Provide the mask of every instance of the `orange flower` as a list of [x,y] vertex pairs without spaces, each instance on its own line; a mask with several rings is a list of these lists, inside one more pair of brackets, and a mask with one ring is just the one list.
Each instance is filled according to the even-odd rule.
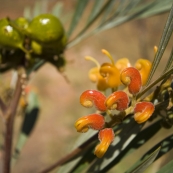
[[107,50],[103,49],[102,49],[102,53],[106,55],[111,61],[111,63],[103,63],[100,68],[100,73],[106,80],[109,87],[110,88],[116,88],[121,84],[120,77],[120,72],[116,66],[115,65],[114,59],[113,58],[109,52]]
[[100,130],[98,137],[100,141],[100,144],[97,145],[95,149],[94,153],[98,158],[102,158],[105,153],[107,150],[109,146],[112,142],[114,139],[114,132],[112,128],[106,128],[102,130]]
[[149,102],[140,102],[136,104],[134,110],[134,118],[136,122],[140,124],[141,123],[145,122],[146,121],[150,118],[153,113],[155,108],[153,103]]
[[88,131],[89,129],[90,128],[95,130],[99,130],[103,128],[105,123],[104,117],[102,115],[98,114],[89,114],[91,115],[84,116],[78,119],[75,124],[75,128],[76,128],[78,132],[82,132],[83,133]]
[[106,80],[100,73],[100,65],[97,60],[92,57],[88,56],[86,56],[85,59],[88,60],[89,60],[95,63],[96,65],[97,66],[91,69],[90,70],[88,75],[90,80],[93,82],[97,83],[97,89],[101,91],[105,91],[108,87],[109,89],[109,87]]
[[120,111],[122,111],[126,109],[127,109],[129,103],[129,99],[127,94],[123,91],[117,91],[115,92],[114,92],[106,99],[105,104],[107,108],[108,109],[112,109],[110,110],[116,109]]
[[123,84],[128,86],[128,89],[130,93],[134,95],[138,93],[140,91],[142,84],[141,76],[139,72],[136,68],[132,67],[127,67],[129,68],[125,68],[121,73],[121,74],[120,78]]
[[106,107],[104,103],[105,103],[106,97],[105,95],[104,95],[100,92],[96,90],[86,90],[86,91],[82,93],[80,97],[80,101],[81,105],[83,105],[85,107],[89,108],[93,106],[93,105],[99,110],[104,112],[105,110],[106,112]]
[[[92,68],[89,72],[89,78],[92,82],[96,82],[97,84],[97,89],[101,91],[105,91],[106,89],[111,88],[117,89],[121,84],[120,75],[121,71],[122,71],[126,68],[131,67],[131,65],[128,59],[126,58],[122,58],[117,61],[115,63],[113,58],[109,52],[107,50],[103,49],[102,48],[102,53],[106,55],[111,61],[111,63],[103,63],[100,67],[100,65],[97,60],[89,56],[86,57],[87,60],[90,60],[94,62],[97,66],[97,67]],[[138,71],[139,69],[140,76],[141,74],[142,85],[145,85],[147,81],[151,68],[151,63],[149,60],[145,59],[138,59],[135,64],[135,67]],[[155,46],[154,50],[157,51]]]
[[123,58],[119,60],[115,63],[112,57],[109,52],[104,49],[102,49],[102,53],[106,55],[111,61],[111,63],[103,63],[100,67],[100,65],[97,60],[89,56],[86,56],[85,59],[88,60],[93,61],[96,65],[97,67],[92,68],[89,72],[89,78],[92,82],[96,82],[97,84],[97,89],[101,91],[104,91],[109,88],[116,88],[121,84],[120,77],[120,72],[123,68],[131,66],[127,58]]

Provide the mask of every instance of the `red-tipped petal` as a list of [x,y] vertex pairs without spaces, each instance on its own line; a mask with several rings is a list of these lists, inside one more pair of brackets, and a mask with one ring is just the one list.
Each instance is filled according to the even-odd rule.
[[78,119],[75,124],[75,128],[76,128],[78,132],[86,132],[90,129],[89,128],[96,130],[99,130],[103,128],[105,124],[105,121],[103,116],[99,114],[89,114],[91,115],[84,116]]
[[153,103],[149,102],[140,102],[136,104],[134,110],[134,118],[136,122],[140,124],[141,123],[145,122],[146,121],[150,118],[153,113],[155,109],[155,107]]
[[122,111],[128,108],[129,100],[128,95],[123,91],[117,91],[113,93],[106,99],[105,104],[107,108],[107,109],[111,109],[111,110],[115,109],[121,111]]
[[80,97],[80,102],[82,106],[83,104],[83,106],[88,108],[93,106],[93,105],[99,110],[104,112],[105,110],[106,112],[106,107],[104,103],[105,103],[106,97],[100,92],[96,90],[86,90],[85,93],[84,91]]
[[125,69],[121,72],[121,74],[120,78],[123,84],[128,86],[129,92],[134,95],[138,93],[140,91],[142,84],[141,76],[139,72],[136,68],[132,67],[129,67]]
[[114,132],[112,128],[106,128],[104,129],[99,131],[99,133],[98,137],[100,141],[100,144],[97,145],[95,149],[94,153],[98,158],[102,158],[105,153],[107,150],[109,146],[112,142],[114,139]]

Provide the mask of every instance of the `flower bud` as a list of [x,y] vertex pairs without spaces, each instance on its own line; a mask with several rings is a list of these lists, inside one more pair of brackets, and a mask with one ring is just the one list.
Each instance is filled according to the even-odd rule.
[[105,104],[107,108],[107,109],[111,109],[111,110],[115,109],[121,111],[125,110],[126,109],[127,109],[129,103],[129,99],[127,94],[123,91],[117,91],[113,93],[106,99]]
[[93,106],[94,105],[98,110],[102,111],[106,111],[106,107],[104,103],[105,103],[106,97],[100,92],[96,90],[86,90],[86,91],[82,93],[80,97],[80,101],[81,105],[83,105],[85,107],[89,108]]
[[121,73],[121,74],[120,78],[123,84],[128,86],[129,92],[134,95],[138,93],[140,91],[142,84],[141,76],[139,72],[136,68],[132,67],[127,67],[129,68],[125,68]]
[[99,130],[103,128],[105,123],[104,117],[102,115],[98,114],[89,114],[91,115],[84,116],[78,119],[75,124],[75,128],[76,128],[78,132],[83,132],[83,133],[88,131],[89,129],[90,128],[95,130]]
[[134,118],[136,122],[140,124],[146,121],[150,118],[153,113],[155,108],[153,103],[149,102],[140,102],[136,104],[134,110]]
[[94,153],[98,158],[102,158],[105,153],[107,150],[109,146],[112,142],[114,139],[114,132],[112,128],[106,128],[102,130],[100,130],[98,137],[100,141],[100,144],[97,145],[95,149]]

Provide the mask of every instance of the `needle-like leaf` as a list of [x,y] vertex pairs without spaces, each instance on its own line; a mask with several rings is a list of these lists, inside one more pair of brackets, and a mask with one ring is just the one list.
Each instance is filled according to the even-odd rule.
[[155,56],[154,60],[152,64],[152,68],[150,74],[148,78],[147,84],[148,86],[150,82],[159,64],[163,54],[165,50],[171,36],[173,31],[173,6],[172,6],[167,20],[163,33],[161,39],[158,49],[158,50]]
[[[137,168],[142,164],[145,163],[145,159],[147,160],[149,157],[153,155],[153,151],[155,153],[158,149],[160,150],[159,153],[156,154],[156,157],[152,158],[154,159],[153,161],[158,159],[159,158],[164,154],[165,154],[170,151],[173,147],[172,143],[173,141],[173,135],[171,135],[167,137],[154,146],[147,152],[145,152],[147,153],[143,155],[139,161],[132,166],[133,167],[129,169],[127,173],[133,173],[130,171],[135,170],[134,167]],[[161,149],[160,147],[161,145]]]
[[173,60],[173,47],[168,60],[164,70],[163,73],[164,73],[172,66]]
[[75,12],[73,16],[73,19],[72,19],[70,27],[67,34],[69,38],[76,27],[81,18],[82,15],[89,1],[87,0],[78,0],[77,5],[76,9],[75,7]]
[[161,148],[160,145],[154,152],[145,159],[136,164],[128,171],[125,173],[143,173],[153,162],[157,156]]

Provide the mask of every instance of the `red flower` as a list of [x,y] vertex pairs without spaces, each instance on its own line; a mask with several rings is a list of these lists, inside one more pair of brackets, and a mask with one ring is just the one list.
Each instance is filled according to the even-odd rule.
[[90,129],[88,128],[91,128],[95,130],[99,130],[103,128],[105,124],[105,121],[103,116],[99,114],[89,114],[91,115],[84,116],[78,119],[75,124],[75,128],[76,128],[78,132],[86,132]]

